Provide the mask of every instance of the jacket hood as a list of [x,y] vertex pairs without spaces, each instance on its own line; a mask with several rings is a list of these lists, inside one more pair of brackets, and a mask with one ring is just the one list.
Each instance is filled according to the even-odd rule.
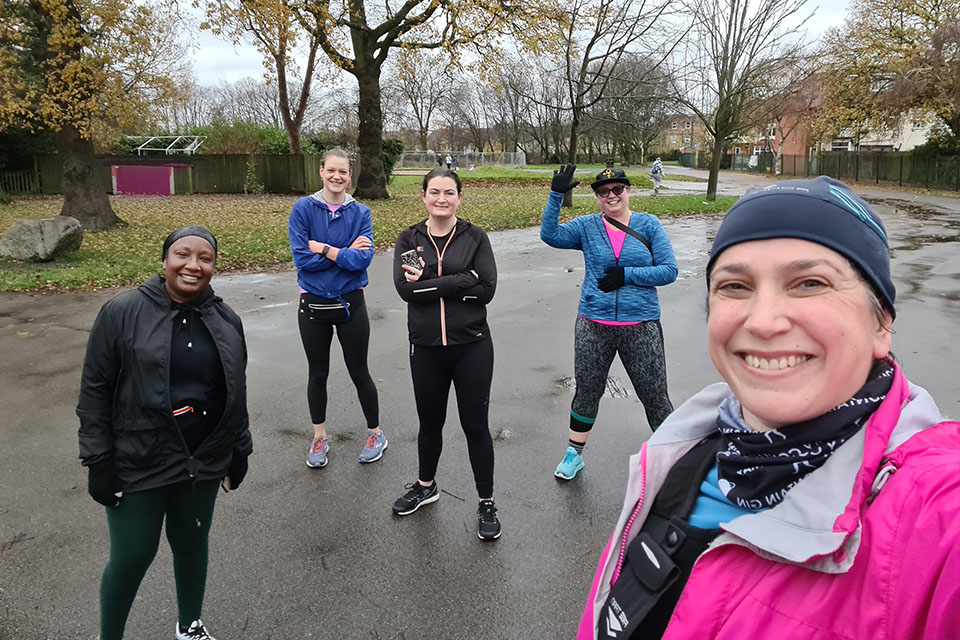
[[[160,307],[169,308],[175,304],[166,291],[165,282],[165,278],[159,274],[155,274],[149,279],[137,288]],[[198,297],[191,301],[186,306],[199,308],[221,299],[216,296],[212,287],[208,285],[204,291],[200,293]]]
[[[310,195],[315,202],[323,206],[325,209],[329,210],[325,201],[322,196],[322,189]],[[344,201],[341,205],[341,207],[345,207],[356,201],[349,193],[344,193],[345,197]]]
[[[907,381],[895,363],[894,383],[886,397],[864,427],[834,452],[820,468],[810,473],[786,494],[781,503],[760,513],[743,515],[720,525],[725,532],[711,546],[727,543],[743,544],[762,556],[781,561],[807,565],[816,570],[833,573],[845,571],[852,563],[858,546],[860,513],[885,453],[891,451],[919,432],[941,421],[942,417],[931,396],[926,390]],[[678,408],[648,441],[649,446],[680,443],[701,438],[715,429],[716,418],[720,403],[733,394],[725,383],[718,383],[708,387]]]

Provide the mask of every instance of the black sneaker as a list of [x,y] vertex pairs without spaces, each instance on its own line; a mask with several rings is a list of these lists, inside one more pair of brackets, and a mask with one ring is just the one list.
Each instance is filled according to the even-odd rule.
[[478,527],[477,532],[480,539],[486,541],[495,540],[501,536],[501,524],[498,518],[496,504],[491,500],[484,500],[479,503],[478,514]]
[[439,492],[437,484],[435,480],[430,487],[425,487],[418,482],[405,485],[408,490],[404,495],[396,500],[393,506],[393,513],[400,516],[408,515],[414,512],[423,505],[435,502],[439,499]]

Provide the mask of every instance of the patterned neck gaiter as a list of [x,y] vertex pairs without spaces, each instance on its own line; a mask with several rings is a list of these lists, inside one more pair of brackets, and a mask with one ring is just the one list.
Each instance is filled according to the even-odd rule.
[[721,403],[717,423],[722,439],[721,451],[717,454],[719,487],[724,496],[735,505],[748,509],[766,509],[782,501],[786,492],[794,486],[808,473],[822,466],[830,455],[860,429],[883,400],[892,385],[893,367],[885,360],[877,360],[865,385],[850,399],[825,414],[805,422],[788,425],[768,432],[756,432],[744,423],[739,402],[732,396]]

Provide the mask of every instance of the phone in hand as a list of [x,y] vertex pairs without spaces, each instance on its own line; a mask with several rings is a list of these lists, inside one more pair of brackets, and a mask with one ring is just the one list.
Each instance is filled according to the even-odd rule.
[[232,488],[230,478],[229,476],[225,476],[221,483],[221,486],[224,492],[225,493],[229,493]]
[[418,270],[422,269],[416,249],[412,249],[401,254],[401,264],[410,266]]

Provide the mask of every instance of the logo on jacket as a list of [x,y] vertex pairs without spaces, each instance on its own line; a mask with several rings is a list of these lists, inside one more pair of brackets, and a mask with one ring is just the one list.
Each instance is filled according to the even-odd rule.
[[607,637],[617,638],[619,633],[629,624],[628,620],[622,609],[617,602],[616,599],[611,597],[606,624]]

